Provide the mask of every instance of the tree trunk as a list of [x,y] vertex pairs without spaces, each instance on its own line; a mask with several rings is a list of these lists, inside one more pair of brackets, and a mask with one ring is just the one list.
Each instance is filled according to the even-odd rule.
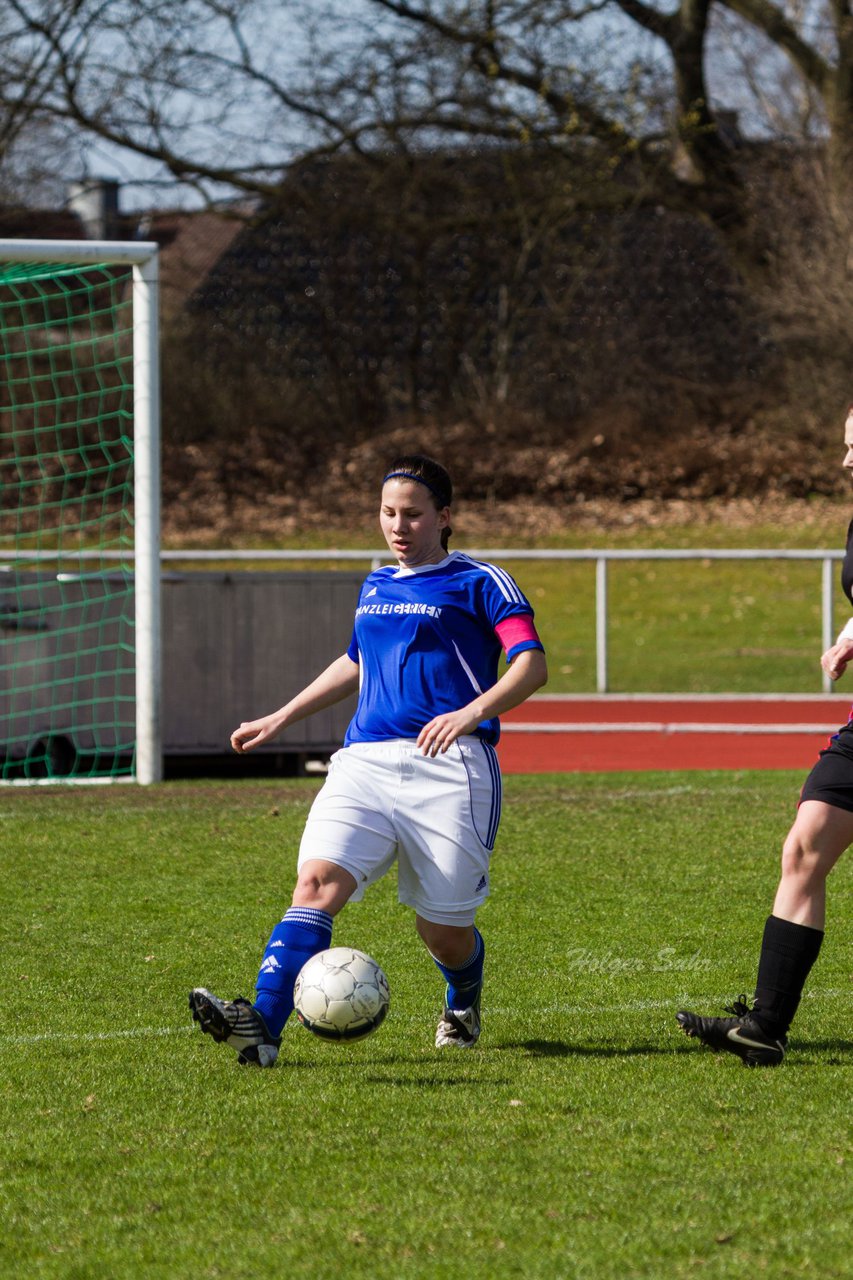
[[848,277],[853,275],[853,17],[849,13],[837,14],[839,54],[837,64],[833,70],[826,99],[829,139],[827,150],[828,208],[834,230],[840,241],[842,252],[841,257]]

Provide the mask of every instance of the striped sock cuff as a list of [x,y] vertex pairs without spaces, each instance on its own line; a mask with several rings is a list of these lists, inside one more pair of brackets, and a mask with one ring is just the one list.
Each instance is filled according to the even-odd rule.
[[324,910],[307,907],[291,907],[286,912],[281,923],[293,924],[324,933],[331,933],[333,926],[333,916]]

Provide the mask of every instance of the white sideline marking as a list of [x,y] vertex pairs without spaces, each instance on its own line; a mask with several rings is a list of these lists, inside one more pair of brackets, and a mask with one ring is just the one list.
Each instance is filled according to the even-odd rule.
[[194,1027],[183,1025],[179,1027],[167,1027],[161,1028],[147,1027],[96,1033],[78,1033],[50,1032],[20,1035],[0,1035],[0,1045],[28,1044],[49,1041],[55,1041],[84,1043],[122,1039],[153,1037],[161,1037],[191,1031]]
[[[721,1011],[724,1002],[733,1000],[730,991],[722,995],[689,996],[682,993],[666,1000],[639,1000],[599,1005],[570,1005],[554,1004],[538,1007],[529,1006],[528,1012],[550,1015],[634,1013],[657,1009],[676,1011],[686,1003],[719,1004]],[[25,1035],[0,1035],[0,1047],[44,1042],[85,1043],[149,1037],[163,1037],[196,1031],[194,1025],[183,1025],[175,1027],[148,1027],[98,1033],[75,1033],[53,1032]],[[828,989],[821,991],[804,992],[803,1000],[813,1001],[843,996],[850,997],[850,989]],[[518,1017],[519,1009],[514,1007],[484,1006],[490,1017]],[[424,1019],[397,1014],[397,1020],[420,1024]],[[284,1032],[299,1030],[298,1023],[290,1019]]]
[[511,722],[503,721],[501,727],[503,733],[620,733],[664,733],[668,734],[687,733],[718,734],[831,734],[837,732],[839,726],[798,722],[764,724],[702,722]]

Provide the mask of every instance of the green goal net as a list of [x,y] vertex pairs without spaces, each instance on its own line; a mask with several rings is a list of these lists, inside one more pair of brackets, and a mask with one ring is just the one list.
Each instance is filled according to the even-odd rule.
[[47,779],[102,780],[138,776],[138,657],[135,483],[135,329],[135,268],[132,263],[39,261],[32,241],[33,261],[8,261],[9,241],[0,245],[0,777],[4,781]]

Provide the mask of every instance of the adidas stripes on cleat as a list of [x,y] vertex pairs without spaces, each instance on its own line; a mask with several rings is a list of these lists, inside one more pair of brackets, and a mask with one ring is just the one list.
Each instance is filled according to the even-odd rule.
[[480,1009],[479,995],[476,1003],[466,1010],[453,1010],[445,1006],[437,1027],[435,1041],[436,1047],[446,1047],[451,1046],[463,1048],[473,1047],[480,1035],[481,1030]]
[[198,1022],[202,1032],[211,1036],[215,1041],[225,1043],[237,1053],[239,1063],[268,1067],[275,1066],[281,1039],[271,1036],[261,1015],[245,998],[239,997],[232,1001],[222,1000],[204,988],[196,988],[189,995],[189,1005],[194,1021]]
[[786,1037],[775,1038],[764,1030],[755,1018],[754,1013],[747,1005],[743,994],[732,1005],[724,1007],[731,1017],[703,1017],[689,1011],[679,1011],[675,1017],[686,1035],[700,1040],[710,1048],[732,1053],[740,1057],[744,1065],[749,1067],[781,1065],[785,1055]]

